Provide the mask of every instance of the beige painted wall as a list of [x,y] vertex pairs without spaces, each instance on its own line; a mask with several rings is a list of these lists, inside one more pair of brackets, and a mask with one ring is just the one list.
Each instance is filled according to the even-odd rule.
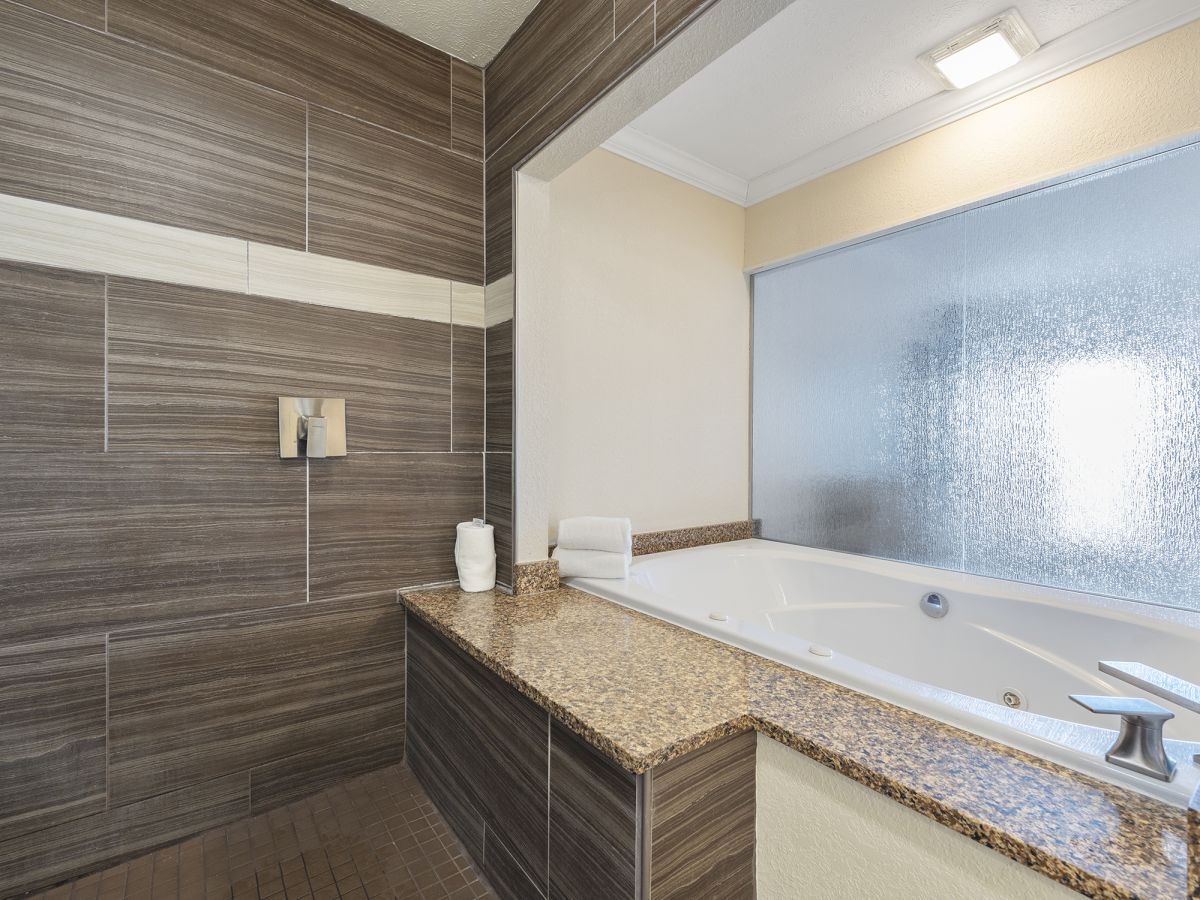
[[964,900],[1078,900],[1079,894],[760,734],[757,753],[757,895],[760,900]]
[[[748,506],[749,296],[742,265],[744,211],[740,207],[605,151],[598,149],[547,184],[522,180],[518,186],[517,327],[517,560],[543,559],[558,518],[575,515],[630,515],[638,532],[747,518]],[[532,226],[542,233],[522,234]]]
[[987,109],[754,205],[747,211],[745,266],[751,270],[1047,179],[1200,130],[1200,22],[1176,30]]

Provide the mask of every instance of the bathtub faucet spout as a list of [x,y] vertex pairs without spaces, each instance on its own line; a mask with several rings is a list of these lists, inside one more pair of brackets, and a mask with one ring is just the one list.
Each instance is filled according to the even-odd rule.
[[1163,738],[1163,724],[1174,717],[1174,713],[1147,699],[1081,695],[1070,695],[1070,699],[1092,712],[1098,714],[1121,715],[1121,725],[1118,738],[1105,755],[1106,762],[1166,782],[1172,781],[1177,771],[1174,761],[1167,755]]

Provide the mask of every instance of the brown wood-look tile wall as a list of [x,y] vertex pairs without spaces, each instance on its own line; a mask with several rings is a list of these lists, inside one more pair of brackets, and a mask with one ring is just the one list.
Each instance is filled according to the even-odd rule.
[[[0,797],[0,896],[44,883],[245,814],[283,803],[351,774],[396,762],[403,753],[403,627],[394,589],[452,575],[453,524],[482,510],[483,334],[463,329],[455,352],[450,325],[112,277],[0,263],[0,382],[9,421],[0,441],[0,549],[11,562],[0,573]],[[483,72],[325,0],[108,0],[0,0],[0,192],[480,285],[483,278]],[[310,510],[308,465],[277,460],[275,398],[282,394],[346,396],[351,456],[313,474],[314,504]],[[106,719],[105,672],[113,715]]]
[[105,735],[106,684],[105,636],[94,635],[0,648],[0,757],[0,844],[20,834],[106,808]]
[[453,329],[453,450],[458,451],[482,451],[484,447],[485,385],[485,329],[454,324]]
[[[539,895],[545,895],[548,859],[548,766],[549,716],[446,641],[415,616],[408,617],[408,719],[414,769],[419,777],[434,774],[430,791],[434,801],[450,799],[444,812],[467,846],[483,844],[482,869],[502,897],[526,899],[535,895],[516,886],[534,887]],[[473,824],[468,817],[476,811],[481,821]]]
[[247,778],[244,772],[188,787],[125,806],[121,806],[24,835],[0,843],[0,897],[17,895],[28,885],[42,885],[100,868],[107,862],[175,841],[246,816],[249,800]]
[[450,57],[328,0],[206,0],[202,3],[181,3],[176,0],[108,0],[109,30],[116,34],[187,57],[216,69],[277,90],[443,146],[450,144]]
[[638,816],[637,778],[619,767],[556,722],[551,727],[550,785],[550,863],[549,900],[633,900],[636,894]]
[[196,784],[404,724],[403,616],[393,591],[372,597],[305,604],[267,611],[174,623],[113,634],[109,650],[109,802],[119,806],[187,785]]
[[[339,778],[398,760],[403,752],[403,628],[394,589],[452,575],[453,524],[482,509],[483,334],[464,329],[454,352],[450,325],[112,277],[0,263],[0,382],[8,419],[0,444],[0,550],[10,561],[0,573],[0,796],[0,894],[6,895],[238,816],[289,801]],[[203,4],[144,0],[0,0],[0,192],[481,285],[483,276],[483,73],[326,0],[215,0]],[[352,456],[315,473],[312,522],[307,464],[277,460],[275,398],[284,394],[345,396]]]
[[0,613],[6,644],[106,632],[135,625],[304,601],[305,593],[305,464],[284,464],[267,456],[166,454],[162,455],[41,453],[4,454],[0,471],[0,551],[6,563],[0,570]]
[[24,0],[24,5],[60,18],[95,29],[104,30],[106,20],[106,0]]
[[305,228],[304,103],[268,90],[8,2],[0,3],[0,152],[0,192],[214,233],[303,248]]
[[454,551],[457,524],[481,514],[482,454],[356,454],[342,460],[312,462],[310,470],[310,528],[309,537],[310,597],[314,600],[443,581],[455,578]]
[[351,447],[358,451],[450,450],[451,386],[450,325],[181,286],[116,278],[108,280],[108,317],[109,449],[118,450],[256,451],[267,454],[278,451],[277,396],[327,396],[347,399]]
[[488,284],[512,272],[511,171],[640,64],[690,20],[718,0],[661,0],[653,5],[645,0],[581,0],[543,0],[487,69],[486,107]]
[[650,855],[650,900],[753,900],[755,893],[755,796],[756,732],[745,732],[714,743],[653,771],[649,815],[652,831]]
[[483,70],[456,59],[452,63],[452,130],[451,149],[482,159],[484,153],[484,85]]
[[487,328],[486,343],[486,446],[489,451],[500,452],[512,452],[513,442],[514,323],[512,319]]
[[487,501],[486,509],[488,521],[494,525],[497,560],[497,580],[502,586],[511,587],[514,559],[513,536],[513,453],[488,452],[485,458],[485,489]]
[[314,107],[309,116],[309,251],[476,284],[483,283],[483,234],[482,161],[458,153],[437,149],[412,138]]
[[37,0],[35,7],[0,1],[0,192],[330,255],[478,284],[483,279],[483,72],[326,0],[218,0],[202,4],[146,0],[109,0],[106,28],[103,0]]
[[0,352],[4,364],[0,368],[0,394],[4,399],[5,428],[0,429],[0,450],[68,449],[99,450],[104,447],[104,277],[94,275],[0,264]]

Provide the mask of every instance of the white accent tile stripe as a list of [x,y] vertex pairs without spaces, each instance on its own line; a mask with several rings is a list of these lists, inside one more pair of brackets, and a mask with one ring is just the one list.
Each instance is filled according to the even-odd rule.
[[481,286],[470,285],[455,282],[452,289],[453,303],[452,318],[453,324],[458,325],[477,327],[483,327],[485,323],[485,289]]
[[249,255],[250,293],[258,295],[368,312],[449,323],[451,319],[451,282],[443,279],[251,242]]
[[19,197],[0,195],[0,259],[120,276],[134,277],[192,286],[244,292],[247,278],[246,241]]
[[513,274],[509,274],[503,278],[486,286],[485,290],[484,317],[484,323],[487,328],[514,319],[515,301],[515,283]]

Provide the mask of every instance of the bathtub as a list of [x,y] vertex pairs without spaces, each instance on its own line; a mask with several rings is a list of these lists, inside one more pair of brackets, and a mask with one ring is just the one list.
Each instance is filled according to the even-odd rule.
[[[1092,715],[1068,699],[1071,693],[1149,696],[1096,670],[1100,659],[1140,661],[1194,682],[1200,682],[1200,614],[1139,603],[762,540],[748,540],[635,558],[627,580],[566,579],[575,587],[845,686],[1179,806],[1186,806],[1200,779],[1193,757],[1200,752],[1200,715],[1152,697],[1177,715],[1167,725],[1168,751],[1180,766],[1175,780],[1168,784],[1109,765],[1102,758],[1115,737],[1116,720]],[[935,619],[921,608],[921,599],[931,592],[940,595],[947,614]]]

